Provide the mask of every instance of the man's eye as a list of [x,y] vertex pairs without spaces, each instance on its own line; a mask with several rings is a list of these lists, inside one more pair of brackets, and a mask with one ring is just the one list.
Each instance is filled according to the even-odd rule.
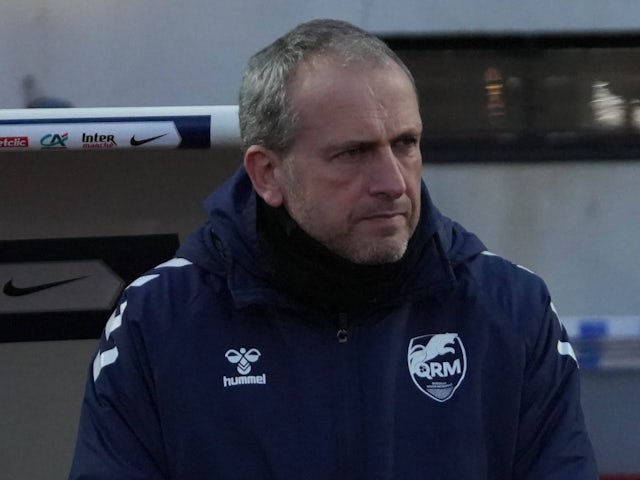
[[360,147],[355,147],[344,150],[337,155],[338,158],[349,159],[353,159],[358,158],[361,154],[363,149]]
[[417,137],[404,137],[406,138],[401,138],[398,143],[403,146],[412,146],[417,145],[418,141]]
[[344,152],[345,155],[348,156],[354,157],[358,155],[361,151],[360,148],[353,148]]
[[408,152],[412,150],[417,147],[419,142],[418,137],[412,137],[404,137],[399,139],[395,142],[393,146],[394,150],[401,152]]

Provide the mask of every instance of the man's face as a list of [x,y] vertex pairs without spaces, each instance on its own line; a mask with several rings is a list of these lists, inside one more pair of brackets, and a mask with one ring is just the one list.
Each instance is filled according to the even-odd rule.
[[275,177],[283,196],[284,205],[303,230],[337,254],[355,263],[376,264],[398,261],[403,255],[420,216],[421,157],[419,143],[422,127],[416,95],[412,83],[399,66],[364,66],[360,64],[344,65],[332,58],[320,57],[300,66],[291,85],[291,106],[298,115],[299,127],[293,146],[281,159],[280,167],[275,170]]

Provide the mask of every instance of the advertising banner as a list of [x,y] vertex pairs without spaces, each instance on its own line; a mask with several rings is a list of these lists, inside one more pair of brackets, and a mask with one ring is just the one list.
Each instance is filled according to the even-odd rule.
[[240,141],[236,106],[219,106],[215,107],[169,107],[82,109],[46,109],[0,110],[0,151],[55,150],[159,149],[207,149],[215,145],[236,144]]

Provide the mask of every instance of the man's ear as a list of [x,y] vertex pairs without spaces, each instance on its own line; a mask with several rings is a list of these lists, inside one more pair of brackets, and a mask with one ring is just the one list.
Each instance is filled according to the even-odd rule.
[[283,204],[284,198],[275,174],[275,170],[279,167],[281,160],[279,156],[271,150],[259,145],[252,145],[247,150],[244,157],[244,166],[250,178],[255,190],[269,206],[278,207]]

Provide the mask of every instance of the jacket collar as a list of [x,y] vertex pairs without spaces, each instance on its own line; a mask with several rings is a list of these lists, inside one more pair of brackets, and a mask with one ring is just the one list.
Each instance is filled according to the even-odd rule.
[[[290,298],[274,285],[268,272],[264,270],[261,260],[263,254],[257,222],[258,208],[257,197],[245,169],[241,168],[205,201],[205,207],[209,213],[209,221],[187,239],[178,251],[177,255],[188,259],[215,274],[224,276],[237,306],[243,307],[253,304],[301,305],[298,300]],[[394,290],[394,294],[387,297],[384,303],[396,303],[400,301],[413,301],[438,292],[449,290],[455,283],[455,277],[448,255],[453,243],[452,222],[440,214],[431,201],[426,185],[423,182],[421,194],[421,217],[415,234],[420,236],[422,248],[418,259],[413,267],[404,271],[401,284]]]

